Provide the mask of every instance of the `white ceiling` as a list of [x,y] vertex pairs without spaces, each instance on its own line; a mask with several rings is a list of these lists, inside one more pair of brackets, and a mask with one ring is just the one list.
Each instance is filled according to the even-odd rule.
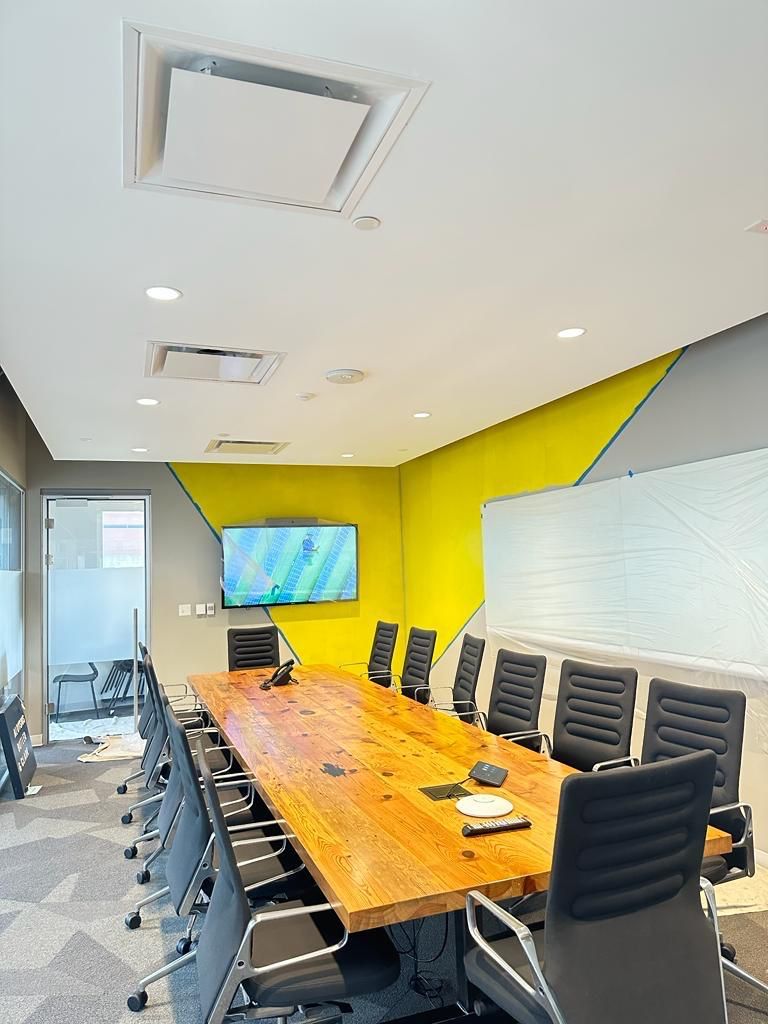
[[[355,452],[357,464],[393,465],[660,354],[768,310],[768,239],[743,229],[768,213],[768,6],[764,0],[652,0],[631,4],[605,0],[273,0],[129,0],[40,0],[2,5],[2,144],[0,361],[55,458],[223,461],[202,451],[216,434],[291,443],[273,462],[349,464],[340,453]],[[342,217],[122,188],[121,18],[225,40],[366,66],[431,82],[428,93],[355,210],[383,219],[379,231],[361,233]],[[288,356],[266,387],[143,380],[147,339],[283,350]],[[368,378],[358,386],[333,386],[322,379],[327,369],[351,366],[365,370]],[[142,293],[152,283],[176,285],[185,295],[177,303],[152,303]],[[555,331],[576,324],[589,329],[579,342],[558,342]],[[134,400],[147,394],[163,401],[157,408],[140,408]],[[295,393],[316,391],[317,399],[302,404]],[[421,408],[433,412],[427,421],[411,418]]]

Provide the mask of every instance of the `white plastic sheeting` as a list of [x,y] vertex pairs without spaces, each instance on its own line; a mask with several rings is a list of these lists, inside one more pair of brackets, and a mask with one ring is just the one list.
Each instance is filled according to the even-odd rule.
[[742,798],[753,801],[759,840],[761,820],[768,822],[768,647],[768,449],[597,483],[488,502],[483,511],[486,614],[491,657],[500,646],[548,655],[548,669],[542,725],[550,726],[561,660],[566,657],[636,666],[641,676],[633,748],[640,752],[648,680],[655,675],[705,685],[742,688],[748,695],[748,718],[742,781]]

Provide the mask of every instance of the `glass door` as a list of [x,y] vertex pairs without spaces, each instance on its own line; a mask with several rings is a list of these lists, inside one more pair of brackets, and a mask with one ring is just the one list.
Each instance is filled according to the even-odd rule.
[[[148,497],[44,497],[47,650],[48,739],[52,741],[104,735],[126,734],[134,732],[134,608],[138,611],[138,640],[145,642],[148,617],[148,534],[149,520]],[[143,680],[139,676],[139,701],[143,700]]]

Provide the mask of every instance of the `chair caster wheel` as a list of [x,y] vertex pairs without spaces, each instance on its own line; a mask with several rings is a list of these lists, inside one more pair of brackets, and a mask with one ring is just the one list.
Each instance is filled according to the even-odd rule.
[[125,813],[121,816],[121,820],[122,824],[126,825],[131,824],[133,820],[133,816],[130,811]]
[[127,792],[127,785],[123,783],[116,787],[116,792],[120,795],[125,795]]
[[124,920],[127,927],[131,930],[138,929],[141,925],[142,921],[140,913],[137,910],[126,915]]
[[736,949],[731,943],[721,942],[720,948],[722,957],[732,963],[736,963]]
[[129,860],[133,859],[137,856],[138,850],[137,845],[133,845],[124,849],[124,857]]
[[139,1012],[143,1010],[146,1005],[148,998],[147,991],[140,991],[132,994],[127,1001],[127,1005],[130,1010],[134,1012]]
[[190,952],[193,947],[193,941],[188,938],[181,938],[176,945],[176,950],[178,954],[183,956]]
[[151,875],[150,871],[147,868],[137,872],[136,879],[138,884],[144,884],[150,881]]

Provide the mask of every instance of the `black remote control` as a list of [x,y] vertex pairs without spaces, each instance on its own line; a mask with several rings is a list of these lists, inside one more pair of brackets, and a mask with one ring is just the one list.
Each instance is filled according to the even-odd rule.
[[465,824],[462,828],[462,835],[466,837],[473,837],[483,835],[530,828],[532,824],[530,820],[524,816],[520,815],[512,818],[504,818],[480,822],[473,824]]

